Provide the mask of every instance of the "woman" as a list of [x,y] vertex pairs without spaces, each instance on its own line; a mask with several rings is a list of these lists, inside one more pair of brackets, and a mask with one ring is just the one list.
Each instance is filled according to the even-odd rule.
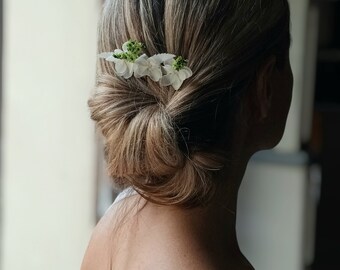
[[289,6],[286,0],[193,0],[189,1],[177,0],[107,0],[99,25],[99,54],[96,91],[89,102],[92,117],[105,140],[105,154],[109,173],[117,187],[126,188],[97,225],[84,258],[82,270],[121,269],[161,270],[174,269],[214,270],[227,269],[253,269],[239,249],[235,228],[237,194],[249,159],[257,151],[274,147],[281,139],[290,105],[293,81],[289,58],[290,36],[289,28],[290,20]]

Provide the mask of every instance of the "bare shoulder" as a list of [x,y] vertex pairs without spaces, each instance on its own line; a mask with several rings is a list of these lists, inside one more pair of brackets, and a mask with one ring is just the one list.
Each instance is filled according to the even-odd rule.
[[108,269],[109,264],[109,260],[110,254],[109,255],[110,244],[108,240],[108,236],[110,235],[110,227],[108,226],[109,216],[104,216],[98,223],[94,229],[91,236],[88,246],[84,255],[83,261],[81,266],[81,270],[93,270],[97,269],[99,270],[103,269]]
[[131,205],[131,201],[129,197],[123,201],[125,201],[125,205],[124,210],[121,203],[118,203],[110,208],[100,220],[93,230],[88,246],[84,255],[83,261],[81,266],[81,270],[107,270],[116,269],[113,267],[112,269],[112,260],[113,254],[115,250],[115,246],[121,241],[117,234],[119,225],[123,215],[123,212],[127,212],[126,210],[129,205]]
[[241,270],[250,269],[248,268],[239,268],[238,266],[228,263],[228,268],[225,261],[221,262],[214,257],[214,252],[210,251],[195,241],[195,237],[191,237],[184,229],[176,225],[173,219],[164,219],[146,207],[137,217],[133,215],[135,210],[131,211],[136,205],[136,196],[131,196],[131,198],[124,199],[124,205],[127,210],[122,216],[122,206],[118,204],[111,208],[98,223],[94,230],[82,263],[81,270],[174,270],[222,270],[226,269]]
[[[167,238],[167,233],[163,231],[159,231],[158,227],[145,223],[142,216],[139,217],[139,223],[132,222],[131,216],[129,217],[125,214],[126,219],[122,222],[122,205],[118,204],[112,207],[101,219],[96,226],[93,232],[82,262],[81,270],[133,270],[137,269],[144,270],[171,270],[175,269],[180,270],[219,270],[222,268],[217,268],[204,256],[196,251],[191,244],[170,235]],[[124,199],[125,213],[130,213],[129,208],[135,205],[135,198]]]
[[146,270],[156,269],[159,270],[171,270],[175,269],[182,270],[221,270],[226,269],[220,267],[217,262],[212,261],[206,256],[197,256],[197,254],[190,252],[186,252],[181,254],[177,254],[171,253],[166,256],[161,256],[156,260],[152,260],[141,269]]

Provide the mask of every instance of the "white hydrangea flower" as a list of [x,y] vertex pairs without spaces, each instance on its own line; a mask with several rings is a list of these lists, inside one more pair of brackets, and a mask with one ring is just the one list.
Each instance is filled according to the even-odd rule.
[[115,63],[115,69],[118,75],[123,77],[126,79],[132,77],[135,67],[135,62],[140,56],[144,46],[143,44],[137,41],[129,40],[123,44],[122,49],[124,50],[117,49],[112,52],[107,52],[99,54],[99,58],[105,58],[105,60]]
[[132,77],[134,70],[134,63],[129,61],[126,59],[120,59],[114,56],[115,55],[119,55],[124,53],[125,52],[119,49],[117,49],[113,51],[115,52],[107,52],[99,54],[100,59],[101,58],[103,58],[107,61],[116,63],[115,64],[115,69],[118,75],[123,77],[126,79]]
[[151,57],[147,57],[145,54],[141,56],[135,61],[134,74],[136,78],[139,78],[145,76],[149,76],[152,80],[157,82],[162,78],[163,74],[162,70],[162,66],[161,64],[174,58],[176,56],[172,54],[163,53],[161,54],[157,54]]
[[163,67],[166,73],[167,74],[163,76],[160,81],[160,85],[163,86],[170,86],[170,85],[176,90],[178,90],[186,79],[192,76],[192,71],[189,67],[185,66],[183,66],[179,69],[175,69],[174,65],[177,61],[173,59],[171,60],[166,62],[165,66]]
[[160,86],[173,86],[174,90],[178,90],[186,79],[192,76],[192,72],[190,68],[187,67],[187,61],[181,56],[175,56],[174,54],[164,53],[153,55],[151,58],[141,52],[145,49],[145,44],[134,40],[126,41],[122,46],[123,50],[117,49],[112,52],[106,52],[99,54],[99,57],[115,64],[115,68],[117,75],[128,79],[134,75],[137,79],[148,75],[153,81],[160,82]]

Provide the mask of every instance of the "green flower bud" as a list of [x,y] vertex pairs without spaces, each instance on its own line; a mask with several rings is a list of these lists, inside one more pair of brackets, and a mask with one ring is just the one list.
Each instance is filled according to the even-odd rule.
[[177,71],[181,70],[183,67],[187,66],[187,60],[186,60],[181,56],[179,56],[174,59],[174,63],[172,65],[173,68]]
[[114,57],[118,59],[126,59],[126,57],[125,53],[115,53],[117,54],[113,54],[113,58]]
[[145,45],[142,43],[137,41],[131,40],[129,41],[128,41],[126,45],[127,49],[127,52],[124,53],[125,57],[124,59],[125,59],[130,62],[134,62],[142,53],[145,48]]

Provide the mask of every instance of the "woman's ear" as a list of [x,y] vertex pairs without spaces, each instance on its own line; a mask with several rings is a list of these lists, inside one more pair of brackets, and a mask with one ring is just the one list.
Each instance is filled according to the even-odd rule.
[[272,80],[274,79],[273,72],[275,71],[276,63],[276,56],[271,56],[261,67],[257,73],[255,87],[254,91],[257,114],[261,122],[268,117],[270,109],[272,105],[272,97],[273,93]]

